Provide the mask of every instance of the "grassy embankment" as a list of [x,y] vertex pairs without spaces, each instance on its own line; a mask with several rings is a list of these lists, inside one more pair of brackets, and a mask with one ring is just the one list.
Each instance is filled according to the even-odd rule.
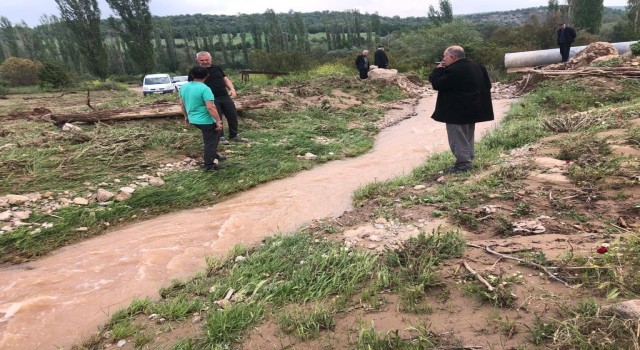
[[[266,99],[279,99],[278,95],[265,92],[272,88],[282,89],[302,81],[309,88],[307,93],[320,96],[331,95],[334,88],[358,97],[367,92],[369,103],[345,109],[334,108],[329,104],[320,104],[307,108],[290,102],[287,108],[270,108],[246,111],[240,118],[240,132],[253,142],[219,146],[220,151],[228,157],[221,170],[214,173],[207,173],[196,170],[167,172],[163,177],[166,184],[160,187],[138,187],[132,199],[122,202],[114,202],[103,208],[94,201],[87,206],[70,205],[47,215],[35,208],[26,225],[0,236],[0,262],[18,262],[37,258],[55,249],[101,233],[107,228],[123,222],[145,219],[162,213],[216,203],[229,195],[271,180],[285,177],[327,161],[360,155],[372,147],[373,138],[378,131],[374,124],[384,114],[376,103],[406,97],[397,87],[373,82],[359,82],[352,70],[334,66],[322,66],[314,72],[271,79],[252,77],[251,82],[243,83],[237,78],[235,84],[241,95],[264,93]],[[7,120],[0,129],[0,144],[13,144],[0,154],[0,195],[52,191],[54,198],[91,197],[99,187],[113,191],[134,182],[143,174],[155,175],[160,164],[177,162],[188,156],[201,161],[201,136],[196,128],[188,127],[178,118],[81,125],[81,132],[66,133],[50,123],[29,121],[24,119]],[[98,109],[123,108],[161,100],[175,100],[176,96],[151,96],[143,99],[138,93],[127,91],[93,91],[92,100]],[[78,94],[65,95],[77,99],[69,105],[58,92],[45,95],[47,101],[55,101],[53,111],[87,110]],[[43,96],[31,96],[28,103],[4,107],[0,113],[29,110],[44,102]],[[301,160],[296,157],[308,152],[318,155],[317,160]]]
[[[137,349],[226,349],[247,340],[249,329],[259,324],[272,323],[277,326],[275,339],[297,338],[296,347],[305,348],[307,343],[333,348],[376,349],[419,349],[461,347],[454,334],[436,334],[427,320],[435,306],[431,298],[444,305],[455,290],[463,289],[470,298],[496,307],[487,322],[506,339],[516,333],[525,334],[517,349],[545,347],[561,349],[638,349],[636,323],[600,313],[602,299],[623,300],[640,294],[640,281],[636,273],[640,262],[640,244],[637,229],[605,229],[603,235],[611,240],[609,255],[578,254],[569,249],[556,260],[547,259],[544,252],[527,252],[515,254],[525,261],[548,266],[562,266],[557,275],[572,285],[582,298],[552,307],[556,313],[536,316],[530,324],[524,324],[500,315],[508,309],[522,309],[516,305],[513,290],[521,281],[517,276],[480,272],[494,289],[490,292],[470,274],[451,274],[452,264],[444,265],[447,260],[461,257],[465,251],[465,239],[456,232],[440,232],[410,240],[399,251],[388,251],[378,256],[356,250],[344,249],[339,234],[343,229],[331,219],[289,235],[271,238],[258,247],[237,247],[224,259],[209,258],[207,270],[186,281],[177,281],[161,290],[161,301],[140,300],[114,315],[100,333],[77,348],[98,348],[103,344],[125,339]],[[637,180],[628,180],[639,173],[638,157],[613,155],[598,134],[605,129],[626,129],[619,140],[637,149],[640,139],[640,128],[628,121],[638,119],[640,83],[619,80],[617,90],[592,85],[586,80],[545,84],[513,106],[503,124],[479,143],[476,156],[476,169],[473,173],[454,176],[442,183],[436,182],[437,172],[453,160],[447,151],[436,155],[408,176],[363,187],[355,195],[355,202],[374,219],[379,217],[402,222],[401,211],[429,206],[432,217],[445,217],[472,232],[487,224],[468,211],[496,198],[513,203],[515,217],[525,217],[547,211],[565,219],[585,225],[612,221],[614,217],[599,217],[578,205],[570,205],[569,199],[558,199],[543,208],[520,200],[515,196],[531,169],[531,164],[510,164],[505,156],[509,150],[538,142],[565,127],[571,132],[567,137],[547,138],[547,142],[558,149],[558,157],[572,162],[567,173],[574,186],[604,196],[612,191],[616,194],[609,198],[638,216],[640,205],[638,197],[625,196],[625,189],[637,187]],[[385,308],[392,296],[397,296],[398,313],[422,317],[423,322],[400,332],[378,332],[374,324],[355,322],[348,331],[349,338],[337,338],[336,325],[355,310],[362,309],[375,313]],[[514,236],[509,226],[500,224],[505,217],[491,218],[500,238]],[[419,195],[406,195],[406,189],[421,183],[434,184],[432,189]],[[580,122],[569,116],[587,110]],[[236,295],[229,302],[224,298],[231,289]],[[489,171],[492,176],[474,176]]]

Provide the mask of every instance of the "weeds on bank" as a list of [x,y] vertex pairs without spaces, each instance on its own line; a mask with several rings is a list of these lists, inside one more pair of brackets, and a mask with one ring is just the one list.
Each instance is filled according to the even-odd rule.
[[479,300],[489,302],[491,305],[499,307],[511,307],[515,305],[516,295],[513,289],[514,285],[523,283],[523,276],[519,273],[515,273],[511,275],[507,275],[501,272],[501,273],[497,275],[486,273],[483,274],[483,278],[493,287],[492,291],[488,290],[486,286],[477,281],[475,278],[471,279],[465,284],[464,288],[466,292],[477,297]]
[[336,325],[333,314],[331,311],[321,307],[315,307],[310,310],[306,311],[299,309],[284,313],[277,318],[277,322],[284,333],[294,335],[300,339],[305,340],[314,339],[318,337],[323,330],[334,330]]
[[449,231],[445,232],[435,231],[429,235],[422,233],[417,237],[410,239],[403,248],[397,251],[389,251],[386,255],[386,266],[392,272],[388,275],[390,278],[388,284],[389,288],[397,289],[400,297],[399,303],[401,311],[415,313],[430,313],[432,308],[426,300],[427,295],[436,288],[443,286],[444,282],[439,275],[439,265],[443,259],[461,257],[465,249],[465,241],[460,233]]
[[626,139],[628,143],[637,147],[640,147],[640,126],[634,126],[628,130],[627,131],[626,135],[627,139]]
[[635,234],[625,234],[617,241],[608,246],[602,253],[594,252],[588,255],[580,255],[568,254],[562,258],[563,272],[563,278],[590,290],[601,296],[605,296],[611,299],[615,299],[619,296],[630,297],[637,297],[640,293],[640,276],[636,273],[640,267],[640,240]]
[[409,339],[402,338],[398,331],[394,331],[383,333],[376,331],[372,324],[370,327],[363,327],[359,332],[355,349],[361,350],[416,350],[431,349],[440,344],[440,337],[432,332],[424,328],[419,329],[417,328],[410,330],[415,336]]
[[532,327],[529,327],[530,339],[536,345],[544,345],[559,349],[603,350],[610,349],[640,349],[637,334],[637,320],[625,320],[602,310],[593,299],[579,300],[577,305],[572,307],[564,306],[559,307],[559,318],[537,318]]
[[[176,281],[159,292],[163,299],[157,302],[136,301],[128,308],[116,313],[101,334],[108,332],[108,339],[93,339],[93,345],[104,341],[113,342],[126,338],[138,339],[141,343],[153,329],[148,316],[153,315],[155,322],[161,319],[167,326],[162,332],[170,331],[171,325],[186,322],[191,315],[200,315],[205,322],[201,336],[190,339],[181,339],[174,348],[179,349],[192,349],[224,347],[240,341],[245,331],[265,318],[274,318],[282,331],[304,340],[317,338],[321,332],[334,330],[336,314],[343,312],[354,295],[360,291],[361,302],[374,307],[385,301],[373,298],[383,290],[397,291],[408,312],[427,312],[423,307],[428,293],[442,284],[437,276],[439,263],[444,259],[461,256],[466,244],[458,232],[435,232],[431,235],[421,235],[408,241],[402,250],[387,253],[384,259],[367,253],[348,250],[340,244],[330,242],[305,233],[270,238],[254,249],[236,247],[225,260],[211,258],[207,259],[207,270],[188,281]],[[415,338],[411,340],[382,336],[382,342],[415,344]],[[364,345],[378,337],[373,330],[358,341]],[[225,300],[230,290],[234,292],[223,309],[218,306],[220,300]],[[424,329],[421,334],[427,339],[428,332]]]
[[[17,261],[34,258],[63,245],[99,233],[107,227],[132,218],[143,218],[174,210],[210,204],[229,194],[247,189],[264,182],[284,177],[322,162],[362,154],[372,147],[375,128],[371,125],[383,115],[381,111],[360,106],[349,110],[327,113],[319,108],[288,112],[265,110],[247,114],[241,119],[254,121],[241,126],[244,135],[252,140],[251,144],[220,145],[220,152],[229,152],[229,159],[221,170],[213,174],[196,170],[165,173],[165,185],[161,187],[139,187],[130,200],[103,207],[96,204],[80,207],[71,205],[50,215],[34,212],[29,221],[37,224],[52,223],[51,228],[22,227],[0,236],[0,261]],[[159,164],[169,161],[182,160],[185,154],[199,160],[201,156],[201,137],[196,128],[184,126],[179,120],[157,120],[83,126],[83,130],[75,133],[61,133],[49,124],[21,122],[2,127],[1,142],[21,145],[0,154],[0,193],[25,193],[55,189],[54,197],[83,197],[96,191],[99,186],[116,193],[120,187],[137,181],[136,177],[143,174],[155,174]],[[297,156],[308,152],[318,155],[315,161],[298,160]],[[349,123],[356,119],[362,127],[353,127]],[[88,231],[75,231],[80,227],[87,227]],[[319,136],[331,141],[318,140]]]
[[[206,322],[204,326],[204,336],[192,340],[183,339],[178,348],[193,349],[223,347],[238,341],[248,327],[259,322],[277,306],[318,301],[335,294],[348,299],[363,282],[368,281],[376,259],[373,255],[344,249],[341,245],[318,239],[306,234],[295,235],[269,238],[257,249],[248,250],[240,247],[236,248],[226,260],[209,258],[207,271],[186,282],[176,282],[159,292],[163,299],[154,303],[138,302],[126,309],[117,313],[109,324],[107,330],[136,327],[144,331],[146,321],[151,313],[167,321],[180,321],[196,313],[201,314]],[[287,332],[291,332],[304,339],[309,339],[317,335],[321,330],[332,329],[335,325],[332,309],[318,307],[307,313],[290,312],[280,314],[279,325]],[[216,301],[224,300],[231,289],[235,291],[225,307],[221,309]],[[134,321],[136,315],[145,314],[145,316]],[[118,342],[119,338],[112,337],[108,341]]]

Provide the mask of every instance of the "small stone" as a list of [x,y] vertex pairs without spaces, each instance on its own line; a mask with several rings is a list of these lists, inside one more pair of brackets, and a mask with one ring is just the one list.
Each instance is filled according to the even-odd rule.
[[131,194],[135,192],[135,188],[131,187],[123,187],[119,189],[121,190],[120,191]]
[[114,198],[115,201],[120,202],[130,199],[132,196],[132,194],[127,192],[121,191],[123,192],[119,192]]
[[383,217],[380,217],[376,219],[375,222],[376,223],[381,224],[385,224],[389,222]]
[[88,205],[89,202],[88,199],[80,197],[77,197],[73,199],[73,203],[79,205]]
[[229,300],[225,299],[223,299],[213,302],[222,309],[224,309],[229,306],[231,302]]
[[379,236],[375,235],[371,235],[367,238],[372,242],[381,242],[382,240]]
[[16,211],[12,213],[13,217],[17,218],[21,220],[25,220],[29,219],[30,215],[31,215],[31,211]]
[[69,123],[65,123],[62,128],[62,131],[81,131],[83,130],[79,127],[73,124]]
[[9,232],[13,230],[13,227],[8,225],[6,225],[1,228],[0,229],[1,230],[5,232]]
[[117,344],[118,347],[122,347],[128,342],[124,339],[122,339],[118,341]]
[[81,232],[83,232],[88,231],[88,227],[78,227],[80,228],[76,228],[75,230]]
[[309,160],[313,160],[317,159],[318,156],[312,153],[308,152],[303,156],[304,159]]
[[8,221],[12,216],[12,212],[9,210],[7,210],[3,212],[0,212],[0,221]]
[[165,181],[162,179],[158,177],[149,177],[148,181],[149,185],[154,186],[161,186],[165,184]]
[[159,315],[155,313],[154,313],[148,316],[149,321],[150,320],[154,320],[158,319]]
[[384,229],[384,225],[383,224],[379,224],[378,223],[374,224],[374,227],[377,229]]
[[113,180],[114,183],[120,183],[121,181],[121,180],[116,178],[116,179]]
[[640,317],[640,300],[630,300],[604,307],[602,311],[606,315],[616,315],[624,319],[634,320],[638,320]]
[[415,190],[422,190],[426,188],[426,186],[424,185],[417,185],[412,188]]
[[195,324],[201,322],[202,318],[200,315],[194,315],[193,320],[192,318],[192,323]]
[[238,262],[240,262],[246,259],[246,257],[240,255],[236,257],[234,261],[237,263]]
[[101,202],[106,202],[112,199],[115,195],[115,194],[111,192],[101,188],[99,188],[96,196],[98,201]]
[[49,191],[48,191],[44,193],[43,196],[45,198],[51,198],[53,196],[53,192]]
[[11,205],[17,204],[21,204],[26,202],[30,199],[26,196],[9,194],[4,197],[5,200],[6,198],[7,203]]

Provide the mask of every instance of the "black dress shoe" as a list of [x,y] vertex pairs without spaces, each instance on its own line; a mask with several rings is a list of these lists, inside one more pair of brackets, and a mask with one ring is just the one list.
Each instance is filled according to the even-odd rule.
[[442,171],[443,174],[455,174],[467,172],[471,170],[470,168],[460,168],[453,166],[448,168],[447,168]]
[[201,167],[203,171],[215,171],[219,169],[219,167],[215,164],[211,165],[203,166]]

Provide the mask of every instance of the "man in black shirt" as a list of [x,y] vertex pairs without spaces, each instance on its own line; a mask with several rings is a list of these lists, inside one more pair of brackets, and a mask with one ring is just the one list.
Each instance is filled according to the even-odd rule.
[[375,53],[375,60],[374,62],[377,67],[378,65],[378,68],[387,69],[389,61],[387,56],[382,45],[379,45],[376,52]]
[[576,32],[573,28],[569,27],[564,23],[561,23],[557,32],[557,42],[560,50],[561,58],[561,62],[567,62],[569,58],[571,45],[574,41],[576,37]]
[[[248,142],[248,139],[238,136],[238,123],[236,106],[233,100],[237,95],[233,83],[224,73],[220,66],[212,64],[212,57],[210,53],[205,51],[197,52],[196,59],[199,65],[207,68],[209,74],[207,78],[204,82],[212,91],[215,98],[214,102],[219,115],[226,118],[228,126],[228,140],[240,142]],[[224,136],[220,140],[224,142]]]

